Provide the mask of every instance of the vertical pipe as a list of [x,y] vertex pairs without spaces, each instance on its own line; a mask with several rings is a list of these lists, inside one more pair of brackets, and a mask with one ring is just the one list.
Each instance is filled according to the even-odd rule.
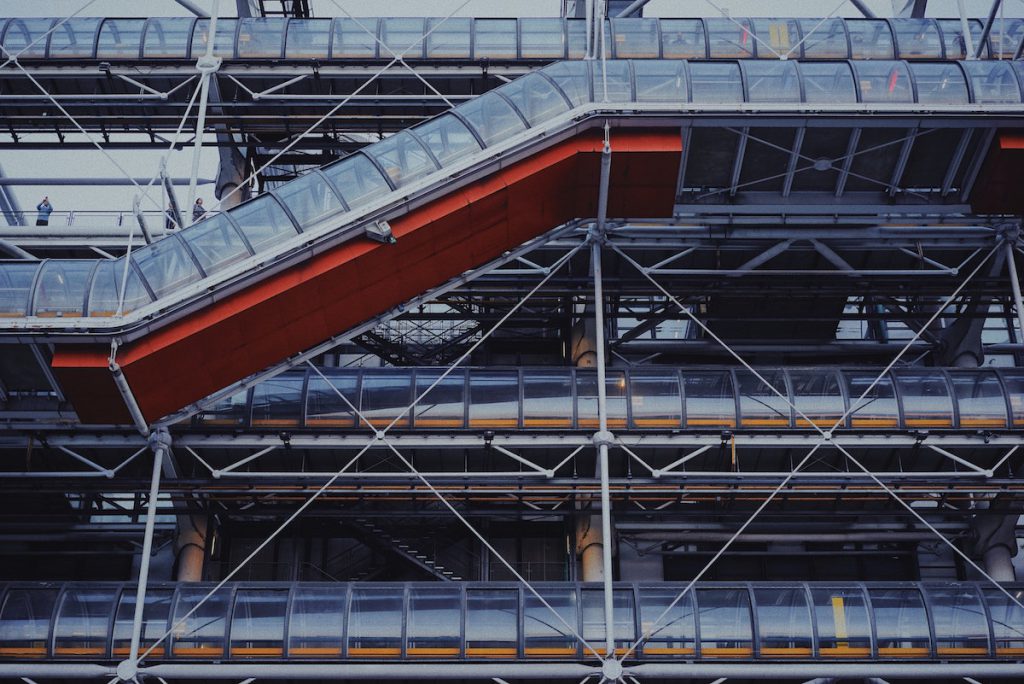
[[586,37],[585,54],[584,58],[588,60],[592,59],[593,31],[593,26],[594,0],[583,0],[585,3],[585,19]]
[[205,54],[197,60],[197,69],[201,72],[200,98],[196,130],[196,140],[193,153],[191,173],[189,183],[187,211],[191,211],[195,201],[196,187],[205,126],[211,76],[219,68],[219,60],[213,55],[214,51],[219,4],[219,0],[213,0],[209,28],[209,32]]
[[965,55],[968,60],[976,59],[973,38],[971,34],[967,13],[964,0],[957,0],[957,5],[960,18],[961,28],[963,34],[965,45]]
[[989,14],[980,37],[978,45],[974,53],[974,58],[979,60],[982,56],[984,51],[984,46],[989,37],[997,15],[1002,5],[1002,0],[993,0]]
[[1012,240],[1007,240],[1005,244],[1006,254],[1014,301],[1016,310],[1019,332],[1018,341],[1024,341],[1024,300],[1022,296],[1020,284],[1016,266]]

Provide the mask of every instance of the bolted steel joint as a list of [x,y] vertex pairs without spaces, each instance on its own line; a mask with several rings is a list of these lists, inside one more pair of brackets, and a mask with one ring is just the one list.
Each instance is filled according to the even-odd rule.
[[148,439],[149,448],[155,451],[158,448],[170,449],[172,442],[171,436],[166,428],[160,428],[151,432]]
[[607,430],[603,430],[594,433],[592,437],[592,441],[595,446],[610,446],[614,445],[615,437],[613,433]]

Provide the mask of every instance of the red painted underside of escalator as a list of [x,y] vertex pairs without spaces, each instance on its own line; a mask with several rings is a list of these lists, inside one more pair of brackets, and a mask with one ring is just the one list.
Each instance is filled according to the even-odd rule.
[[[601,137],[595,130],[560,143],[391,221],[397,244],[385,245],[362,238],[347,242],[164,327],[120,349],[117,359],[147,421],[154,421],[266,367],[339,334],[407,300],[575,218],[596,216]],[[681,144],[678,129],[623,131],[614,132],[609,216],[671,217]],[[51,363],[82,423],[129,423],[129,415],[107,369],[108,347],[59,345]]]

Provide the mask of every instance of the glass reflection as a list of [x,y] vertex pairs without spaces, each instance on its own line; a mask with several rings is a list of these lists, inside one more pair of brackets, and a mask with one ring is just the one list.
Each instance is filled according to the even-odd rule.
[[48,57],[53,58],[87,58],[93,56],[96,34],[101,18],[89,17],[74,17],[66,21],[54,30],[50,37]]
[[908,72],[905,64],[901,62],[878,61],[880,62],[859,62],[854,65],[858,77],[862,102],[887,102],[891,103],[904,102],[913,102],[913,95]]
[[302,394],[305,378],[304,374],[284,374],[264,381],[253,387],[251,423],[253,427],[296,427],[302,424]]
[[[603,590],[583,589],[581,612],[583,627],[582,636],[595,647],[598,654],[602,656],[606,655],[605,639],[607,622],[605,618]],[[614,620],[613,636],[616,655],[623,655],[636,638],[633,616],[634,611],[632,590],[614,590],[612,595]],[[586,649],[584,657],[593,657],[593,653]]]
[[513,658],[517,655],[518,619],[518,593],[514,590],[504,590],[468,589],[467,593],[466,634],[466,658]]
[[285,627],[285,617],[288,595],[288,590],[252,590],[238,590],[235,601],[231,625],[230,656],[238,658],[280,658],[283,654],[283,647]]
[[357,391],[359,376],[356,371],[341,369],[323,369],[323,376],[312,372],[309,379],[306,401],[306,426],[327,428],[346,427],[354,427],[356,423],[356,415],[353,407],[358,405],[358,395]]
[[936,639],[936,654],[940,657],[975,657],[988,655],[988,621],[977,589],[970,586],[951,586],[947,587],[926,587]]
[[657,58],[659,54],[659,20],[650,18],[637,18],[615,19],[611,21],[615,59],[641,58],[646,59]]
[[417,588],[410,589],[407,631],[407,643],[406,652],[408,656],[430,658],[457,657],[460,653],[461,610],[460,601],[460,592],[458,588]]
[[374,428],[385,428],[394,422],[394,427],[408,427],[409,423],[408,407],[411,403],[412,378],[410,373],[401,369],[388,369],[390,370],[366,371],[363,375],[360,396],[360,410],[364,419]]
[[806,658],[812,656],[812,647],[813,635],[810,612],[803,587],[754,589],[754,596],[757,607],[757,616],[760,639],[760,656],[768,658]]
[[760,371],[761,379],[748,370],[736,371],[737,389],[740,406],[740,426],[745,427],[775,428],[790,426],[790,408],[788,402],[788,393],[785,376],[781,371]]
[[298,234],[298,231],[286,213],[272,195],[263,195],[232,209],[231,216],[255,253],[265,251],[281,241]]
[[706,43],[703,22],[699,19],[661,19],[662,45],[662,56],[667,59],[699,59],[707,57]]
[[185,58],[188,53],[190,38],[192,32],[193,18],[153,18],[149,20],[145,30],[143,45],[143,57],[170,57]]
[[[163,641],[154,647],[158,639],[163,637],[167,628],[173,593],[170,589],[147,588],[143,609],[142,629],[138,656],[152,648],[149,657],[160,658],[166,654],[167,640]],[[121,595],[116,614],[112,638],[112,657],[120,659],[130,656],[136,598],[135,590],[127,586]]]
[[414,133],[420,142],[424,145],[443,167],[482,149],[480,144],[461,121],[451,114],[445,114],[415,128]]
[[679,380],[676,373],[659,371],[642,371],[636,370],[630,374],[632,420],[633,426],[639,428],[669,428],[676,429],[681,426],[682,410]]
[[572,426],[573,418],[572,377],[569,369],[544,371],[523,371],[523,428],[567,428]]
[[479,59],[485,58],[494,59],[515,59],[517,55],[517,23],[515,19],[504,19],[476,18],[474,27],[475,31],[474,40],[474,58]]
[[887,21],[875,19],[847,19],[846,26],[849,36],[852,58],[860,60],[881,59],[893,59],[896,55],[891,31]]
[[866,658],[871,656],[871,624],[866,602],[862,591],[857,588],[828,587],[830,588],[813,588],[811,592],[818,635],[820,656],[826,658]]
[[389,587],[370,588],[357,586],[352,589],[351,607],[348,625],[348,655],[355,658],[368,657],[391,657],[400,656],[402,651],[403,592]]
[[518,374],[514,371],[475,371],[470,373],[470,391],[469,424],[470,428],[516,428],[519,424],[519,389]]
[[557,18],[523,18],[519,20],[520,34],[520,56],[527,59],[534,58],[560,58],[565,56],[564,33],[564,22]]
[[106,19],[101,27],[97,43],[96,58],[126,58],[138,57],[145,19]]
[[951,372],[951,378],[959,412],[959,427],[964,428],[1003,428],[1007,426],[1007,408],[1001,385],[995,373],[989,372],[961,373]]
[[634,75],[637,102],[672,102],[683,103],[689,101],[687,84],[685,63],[678,61],[669,61],[646,61],[634,63]]
[[907,427],[953,427],[953,406],[945,377],[939,372],[917,372],[903,371],[896,374],[904,412],[904,422]]
[[738,63],[718,62],[695,62],[690,64],[690,71],[692,90],[692,101],[696,103],[714,103],[718,104],[743,102],[743,90],[739,67]]
[[[332,49],[332,57],[339,58],[372,58],[377,56],[377,44],[376,40],[378,19],[374,18],[346,18],[340,17],[334,19],[334,37]],[[386,57],[387,52],[381,48]]]
[[886,376],[879,379],[874,375],[867,373],[845,373],[850,406],[850,425],[855,428],[896,428],[899,424],[899,411],[896,400],[894,387],[891,378]]
[[96,263],[82,260],[47,260],[43,264],[35,286],[32,307],[32,315],[42,317],[78,317],[82,315],[85,307],[85,295],[88,283]]
[[939,58],[943,57],[942,45],[937,26],[933,20],[927,19],[910,19],[900,18],[892,21],[898,47],[898,57],[902,59]]
[[9,57],[16,56],[23,58],[39,58],[45,56],[49,38],[47,34],[55,20],[51,18],[17,18],[9,20],[3,39],[3,46],[7,53],[4,60]]
[[755,55],[755,40],[749,20],[718,17],[704,19],[708,38],[709,55],[713,58],[749,58]]
[[288,209],[300,225],[308,227],[329,215],[341,212],[344,208],[338,196],[319,172],[312,171],[291,182],[282,185],[274,191],[278,198]]
[[810,59],[840,59],[849,57],[849,48],[844,20],[838,18],[822,19],[798,19],[799,25],[803,35],[802,49],[804,57]]
[[1018,83],[1009,64],[997,61],[990,62],[974,61],[967,61],[961,63],[969,75],[975,103],[1014,104],[1021,102],[1021,97]]
[[753,102],[797,102],[801,101],[800,85],[795,62],[789,61],[760,62],[751,61],[742,63],[747,77],[748,101]]
[[171,636],[172,642],[172,654],[177,657],[188,658],[219,658],[224,656],[226,616],[232,590],[223,588],[206,598],[212,587],[197,586],[179,588],[172,624],[176,626]]
[[917,87],[918,102],[925,103],[952,104],[967,103],[969,100],[967,87],[963,73],[957,64],[917,63],[910,65]]
[[549,605],[545,605],[535,596],[529,592],[524,595],[524,630],[525,654],[527,658],[557,658],[572,657],[577,654],[576,640],[569,628],[577,629],[576,592],[571,590],[540,589],[539,593]]
[[753,655],[750,598],[746,589],[696,589],[699,620],[701,647],[701,657],[717,659],[730,658],[749,658]]
[[681,591],[662,589],[644,588],[639,592],[640,625],[641,634],[648,637],[642,645],[644,657],[665,658],[680,656],[691,656],[695,654],[696,632],[692,590],[677,600]]
[[346,599],[344,585],[326,586],[297,586],[294,591],[288,628],[288,653],[289,657],[308,658],[340,657],[342,652],[342,638],[344,623]]
[[72,585],[63,594],[54,627],[54,643],[53,654],[57,656],[80,657],[105,657],[107,653],[107,634],[117,593],[114,588],[104,588],[77,586]]
[[420,398],[415,408],[415,427],[420,428],[461,428],[465,426],[465,372],[456,370],[443,377],[444,370],[421,370],[416,372],[416,397]]
[[[596,370],[576,369],[576,391],[577,427],[581,429],[597,429],[599,425],[598,404],[598,384]],[[607,424],[610,429],[625,428],[627,416],[627,398],[625,373],[621,371],[607,371],[605,381]]]
[[686,414],[686,424],[689,429],[736,427],[736,406],[731,375],[726,370],[716,372],[684,372],[683,378]]
[[925,658],[930,655],[929,640],[930,631],[923,601],[920,592],[915,589],[871,589],[869,593],[875,619],[878,647],[878,657],[883,658]]
[[329,55],[329,45],[332,25],[330,19],[291,19],[288,25],[285,49],[285,57],[292,59],[326,59]]

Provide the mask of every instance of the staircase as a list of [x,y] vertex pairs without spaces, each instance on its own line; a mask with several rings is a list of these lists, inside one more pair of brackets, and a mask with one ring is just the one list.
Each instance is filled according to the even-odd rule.
[[460,581],[464,579],[466,573],[452,569],[438,562],[435,554],[429,554],[420,549],[417,544],[410,539],[396,535],[380,526],[371,519],[363,517],[352,520],[346,524],[355,531],[359,537],[369,545],[385,550],[400,557],[424,571],[443,581]]

